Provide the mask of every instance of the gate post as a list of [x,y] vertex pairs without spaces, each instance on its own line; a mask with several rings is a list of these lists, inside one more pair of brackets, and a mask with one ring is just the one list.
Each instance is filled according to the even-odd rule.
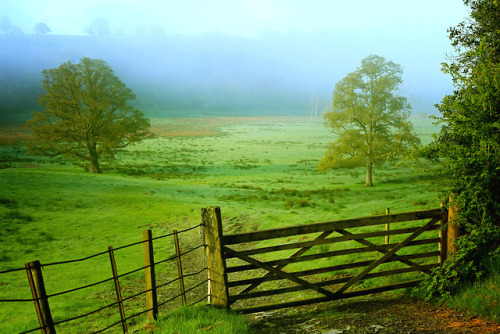
[[451,256],[456,254],[458,250],[456,243],[456,241],[460,235],[460,228],[456,225],[456,220],[458,216],[458,209],[454,206],[453,199],[453,194],[451,194],[449,201],[448,215],[447,238],[447,259]]
[[447,258],[447,251],[448,244],[447,240],[448,236],[448,218],[449,212],[443,208],[443,203],[440,203],[440,208],[444,210],[442,217],[440,221],[439,238],[440,239],[439,246],[439,250],[440,254],[438,257],[438,262],[440,266],[442,266]]
[[208,303],[219,307],[229,309],[226,264],[222,248],[223,246],[222,241],[223,233],[220,207],[201,208],[202,223],[204,230],[206,241],[206,251],[208,271]]

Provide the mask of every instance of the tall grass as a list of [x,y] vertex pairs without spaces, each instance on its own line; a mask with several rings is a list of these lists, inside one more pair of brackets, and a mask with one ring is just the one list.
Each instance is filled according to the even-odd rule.
[[213,307],[203,306],[197,306],[193,307],[184,307],[170,313],[166,316],[161,318],[155,323],[154,330],[155,333],[169,334],[186,333],[200,334],[209,332],[215,334],[245,334],[253,333],[248,322],[243,316],[234,314],[225,310],[217,309]]
[[471,285],[465,286],[458,295],[452,296],[448,303],[449,306],[468,313],[488,319],[495,322],[500,322],[500,256],[491,260],[489,267],[489,275],[481,280]]

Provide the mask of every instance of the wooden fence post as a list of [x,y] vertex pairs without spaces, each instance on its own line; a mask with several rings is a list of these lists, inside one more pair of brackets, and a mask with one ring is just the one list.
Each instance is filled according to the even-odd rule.
[[116,265],[114,254],[112,245],[108,247],[108,248],[110,259],[115,288],[118,303],[120,314],[122,326],[123,333],[128,333],[127,322],[126,324],[126,319],[121,292]]
[[[447,245],[448,215],[449,215],[448,211],[445,211],[440,221],[439,240],[440,238],[439,246],[439,250],[440,254],[438,257],[438,262],[440,266],[442,266],[447,257]],[[443,208],[443,203],[441,203],[439,207]]]
[[453,204],[453,193],[451,196],[450,194],[448,213],[447,241],[447,255],[446,253],[447,258],[451,257],[451,256],[456,254],[458,250],[456,243],[456,241],[460,235],[460,230],[456,223],[456,219],[458,218],[458,212],[457,208]]
[[208,303],[223,308],[229,308],[228,295],[227,276],[225,259],[223,253],[222,236],[223,236],[221,216],[221,212],[219,207],[201,208],[202,223],[204,227],[206,242],[206,249],[208,272],[209,279],[208,284],[208,296],[209,294]]
[[176,252],[178,270],[179,280],[181,292],[182,300],[182,304],[186,306],[186,299],[184,283],[182,267],[181,256],[178,238],[178,234],[176,229],[173,232],[174,237],[174,241]]
[[[388,231],[390,230],[390,224],[389,222],[385,224],[385,230]],[[390,241],[389,235],[386,235],[385,238],[385,244],[389,244],[389,239]],[[390,209],[388,208],[386,208],[386,215],[389,215],[390,213]]]
[[153,249],[152,230],[144,230],[142,234],[143,236],[143,247],[144,263],[145,271],[146,295],[146,299],[147,317],[148,321],[157,320],[158,315],[157,294],[156,287],[155,270],[155,266],[153,253]]
[[25,266],[37,314],[42,334],[51,334],[56,333],[48,302],[48,299],[45,288],[41,269],[41,265],[39,261],[32,261],[34,262],[26,263]]

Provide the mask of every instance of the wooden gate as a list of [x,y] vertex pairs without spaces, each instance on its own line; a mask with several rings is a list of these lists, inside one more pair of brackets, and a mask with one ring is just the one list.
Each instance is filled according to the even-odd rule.
[[209,273],[209,303],[236,310],[242,313],[250,313],[353,297],[415,286],[435,267],[440,265],[446,257],[446,235],[441,227],[446,228],[447,212],[441,209],[428,210],[352,219],[348,219],[228,235],[223,235],[220,207],[202,208],[203,225],[206,238]]

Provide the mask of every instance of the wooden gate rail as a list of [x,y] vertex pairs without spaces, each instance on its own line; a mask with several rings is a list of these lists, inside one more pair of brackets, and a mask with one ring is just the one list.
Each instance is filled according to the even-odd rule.
[[[440,265],[444,256],[443,244],[446,240],[440,232],[439,237],[418,238],[425,232],[439,230],[446,222],[447,212],[441,209],[436,209],[379,216],[339,220],[230,235],[223,235],[219,207],[202,209],[204,218],[211,209],[216,211],[209,215],[213,219],[202,219],[206,231],[215,230],[218,234],[212,238],[217,242],[211,247],[207,241],[207,248],[215,249],[222,264],[214,268],[215,282],[224,293],[221,298],[214,296],[215,300],[224,301],[217,305],[228,308],[236,301],[248,299],[308,290],[314,291],[323,296],[264,306],[241,308],[235,310],[245,313],[274,309],[338,299],[413,286],[419,283],[421,279],[398,283],[367,289],[348,291],[353,285],[362,280],[393,275],[420,272],[428,275],[432,269]],[[379,258],[374,260],[356,262],[292,272],[283,270],[288,264],[360,253],[375,252],[381,254]],[[359,273],[318,282],[312,282],[302,277],[348,269],[363,268]],[[331,244],[348,241],[354,241],[363,247],[336,250],[304,255],[308,251],[314,246]],[[288,237],[318,233],[313,240],[283,243],[275,246],[257,247],[255,242]],[[422,252],[405,255],[395,254],[403,248],[429,244],[440,244],[439,250]],[[290,257],[274,260],[262,260],[252,256],[293,249],[297,249]],[[252,291],[263,283],[277,280],[293,282],[292,286],[282,287],[267,291]],[[265,270],[264,276],[231,280],[227,278],[229,273],[247,272],[256,269]],[[407,234],[402,241],[379,245],[367,240],[369,238]],[[386,225],[419,220],[429,220],[424,224],[417,227],[388,229]],[[379,225],[385,226],[384,231],[372,231],[355,234],[345,229]],[[375,268],[382,264],[392,262],[403,263],[407,267],[374,272]],[[439,262],[421,264],[413,261],[438,256]],[[226,260],[235,258],[246,263],[226,266]],[[233,245],[252,243],[250,249],[236,250]],[[243,290],[233,294],[234,287],[246,286]],[[333,290],[326,288],[337,285]],[[332,237],[332,233],[341,234]],[[218,293],[211,290],[209,294]],[[209,227],[215,223],[217,227]]]

